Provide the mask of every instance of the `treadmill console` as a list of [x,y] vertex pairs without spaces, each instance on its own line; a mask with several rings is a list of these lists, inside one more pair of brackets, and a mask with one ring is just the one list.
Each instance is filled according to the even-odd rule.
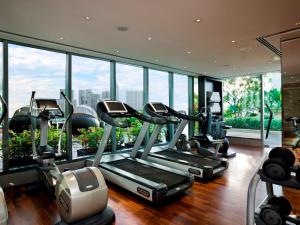
[[149,103],[155,113],[168,113],[168,110],[163,103],[157,102],[151,102],[153,103]]
[[118,101],[103,101],[105,107],[108,113],[124,114],[128,113],[128,111],[124,104],[122,102]]

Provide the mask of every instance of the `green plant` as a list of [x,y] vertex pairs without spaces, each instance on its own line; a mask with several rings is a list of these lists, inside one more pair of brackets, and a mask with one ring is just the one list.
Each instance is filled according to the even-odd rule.
[[[25,130],[21,133],[16,133],[10,130],[9,131],[9,136],[10,134],[9,143],[9,158],[28,158],[32,157],[33,151],[32,152],[32,147],[31,134],[29,130]],[[52,147],[53,147],[57,152],[60,133],[60,131],[53,127],[50,127],[48,134],[48,144]],[[35,144],[37,148],[38,148],[40,141],[40,130],[36,130],[34,131],[35,139]],[[67,134],[63,133],[62,139],[62,143],[61,149],[63,154],[66,153],[66,135]]]
[[128,139],[129,142],[131,143],[135,142],[136,139],[142,127],[142,122],[136,118],[130,117],[132,118],[128,118],[127,121],[129,122],[130,126],[130,127],[126,129],[126,135]]
[[[232,126],[233,128],[250,129],[260,129],[260,119],[257,117],[245,117],[241,118],[225,118],[225,120],[226,124]],[[281,119],[277,119],[275,117],[272,121],[270,130],[277,131],[281,130],[281,126],[282,122]],[[265,129],[267,128],[268,120],[268,118],[265,118],[264,121],[264,125]]]
[[84,149],[91,148],[95,149],[96,148],[97,148],[100,141],[103,135],[104,130],[103,129],[102,127],[96,128],[98,127],[91,127],[87,129],[83,129],[85,128],[79,129],[79,131],[80,135],[76,137],[80,140],[80,141]]

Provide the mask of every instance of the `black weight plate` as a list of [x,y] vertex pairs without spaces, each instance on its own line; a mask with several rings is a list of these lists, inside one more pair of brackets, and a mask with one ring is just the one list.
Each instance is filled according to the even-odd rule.
[[275,147],[270,151],[269,156],[270,160],[272,157],[273,159],[278,158],[276,159],[281,159],[289,166],[293,166],[295,162],[295,155],[290,150],[280,147]]
[[289,178],[290,174],[290,167],[286,165],[286,164],[283,160],[275,158],[270,158],[272,159],[267,159],[264,163],[262,168],[264,172],[265,175],[272,179],[280,181],[286,180]]
[[268,225],[283,225],[285,221],[285,217],[279,213],[279,212],[272,208],[272,206],[268,205],[261,209],[260,216],[263,221]]
[[296,170],[296,179],[299,183],[300,181],[300,168],[299,166]]
[[282,196],[278,197],[276,196],[271,197],[268,201],[268,204],[275,206],[278,206],[280,209],[281,213],[285,215],[289,215],[291,213],[292,209],[292,207],[290,203],[286,198]]

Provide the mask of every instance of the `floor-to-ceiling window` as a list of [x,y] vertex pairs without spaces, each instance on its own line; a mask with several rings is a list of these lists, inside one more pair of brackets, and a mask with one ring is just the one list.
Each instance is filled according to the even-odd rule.
[[[73,154],[73,158],[94,154],[95,154],[99,142],[103,134],[103,125],[99,122],[96,111],[96,105],[101,100],[110,99],[110,62],[78,56],[72,56],[72,102],[74,106],[74,114],[72,118]],[[111,142],[109,142],[107,149],[111,149]]]
[[[174,109],[183,113],[188,114],[188,77],[183,75],[176,74],[175,73],[173,77],[174,85]],[[188,136],[188,125],[187,125],[184,130],[183,133]]]
[[[3,60],[3,45],[1,41],[0,44],[0,92],[2,96],[2,76],[3,66],[2,68]],[[3,159],[2,142],[2,124],[0,124],[0,172],[3,168]],[[3,111],[2,105],[1,103],[1,115]]]
[[[282,138],[282,114],[281,81],[281,72],[271,72],[263,75],[264,77],[264,81],[263,85],[264,91],[264,104],[265,102],[264,111],[264,127],[265,127],[264,131],[265,145],[272,147],[281,146]],[[270,124],[269,134],[266,136],[269,121],[270,117],[270,112],[266,106],[267,104],[273,113],[273,117]]]
[[[149,69],[149,102],[161,102],[165,104],[165,105],[169,105],[169,81],[168,72],[166,72],[155,70]],[[157,141],[160,143],[163,143],[167,141],[168,131],[167,126],[164,126],[162,129]],[[152,132],[153,126],[151,126],[150,133]]]
[[[29,128],[30,122],[28,115],[28,108],[32,91],[36,92],[36,98],[54,98],[61,102],[63,101],[59,92],[65,88],[66,55],[64,54],[34,48],[11,44],[10,43],[8,48],[9,54],[9,110],[9,130],[10,134],[9,145],[9,163],[10,167],[19,166],[32,163],[32,152]],[[53,125],[49,131],[49,136],[48,143],[57,149],[59,134],[58,125],[61,121],[56,124],[53,120]],[[35,132],[37,143],[39,143],[39,131],[37,128]],[[65,154],[65,141],[62,141],[62,150]]]
[[261,129],[261,121],[260,116],[261,110],[261,80],[260,75],[255,75],[251,76],[243,76],[225,79],[223,90],[224,106],[224,119],[227,125],[232,126],[232,129],[228,130],[228,136],[259,139],[261,138],[260,127]]
[[[199,112],[199,96],[198,96],[199,94],[198,79],[196,76],[194,79],[194,91],[193,89],[194,93],[193,106],[193,112],[196,116]],[[196,122],[194,124],[194,134],[197,135],[199,134],[199,124],[200,123]]]
[[[116,65],[116,95],[117,99],[127,104],[133,108],[139,111],[143,111],[143,68],[135,66],[118,63]],[[130,122],[130,127],[125,129],[120,129],[122,128],[117,129],[117,137],[121,137],[119,143],[117,142],[119,148],[126,147],[132,147],[137,137],[142,126],[142,122],[135,118],[128,118],[129,124]]]

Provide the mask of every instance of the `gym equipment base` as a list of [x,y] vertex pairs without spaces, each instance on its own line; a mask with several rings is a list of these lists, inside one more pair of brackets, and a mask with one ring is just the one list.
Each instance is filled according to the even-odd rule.
[[219,151],[220,156],[224,158],[232,158],[236,156],[236,152],[232,151],[233,150],[228,149],[226,153],[220,153]]
[[115,220],[115,215],[113,209],[108,206],[100,213],[85,219],[72,223],[59,222],[54,225],[107,225],[112,224]]

